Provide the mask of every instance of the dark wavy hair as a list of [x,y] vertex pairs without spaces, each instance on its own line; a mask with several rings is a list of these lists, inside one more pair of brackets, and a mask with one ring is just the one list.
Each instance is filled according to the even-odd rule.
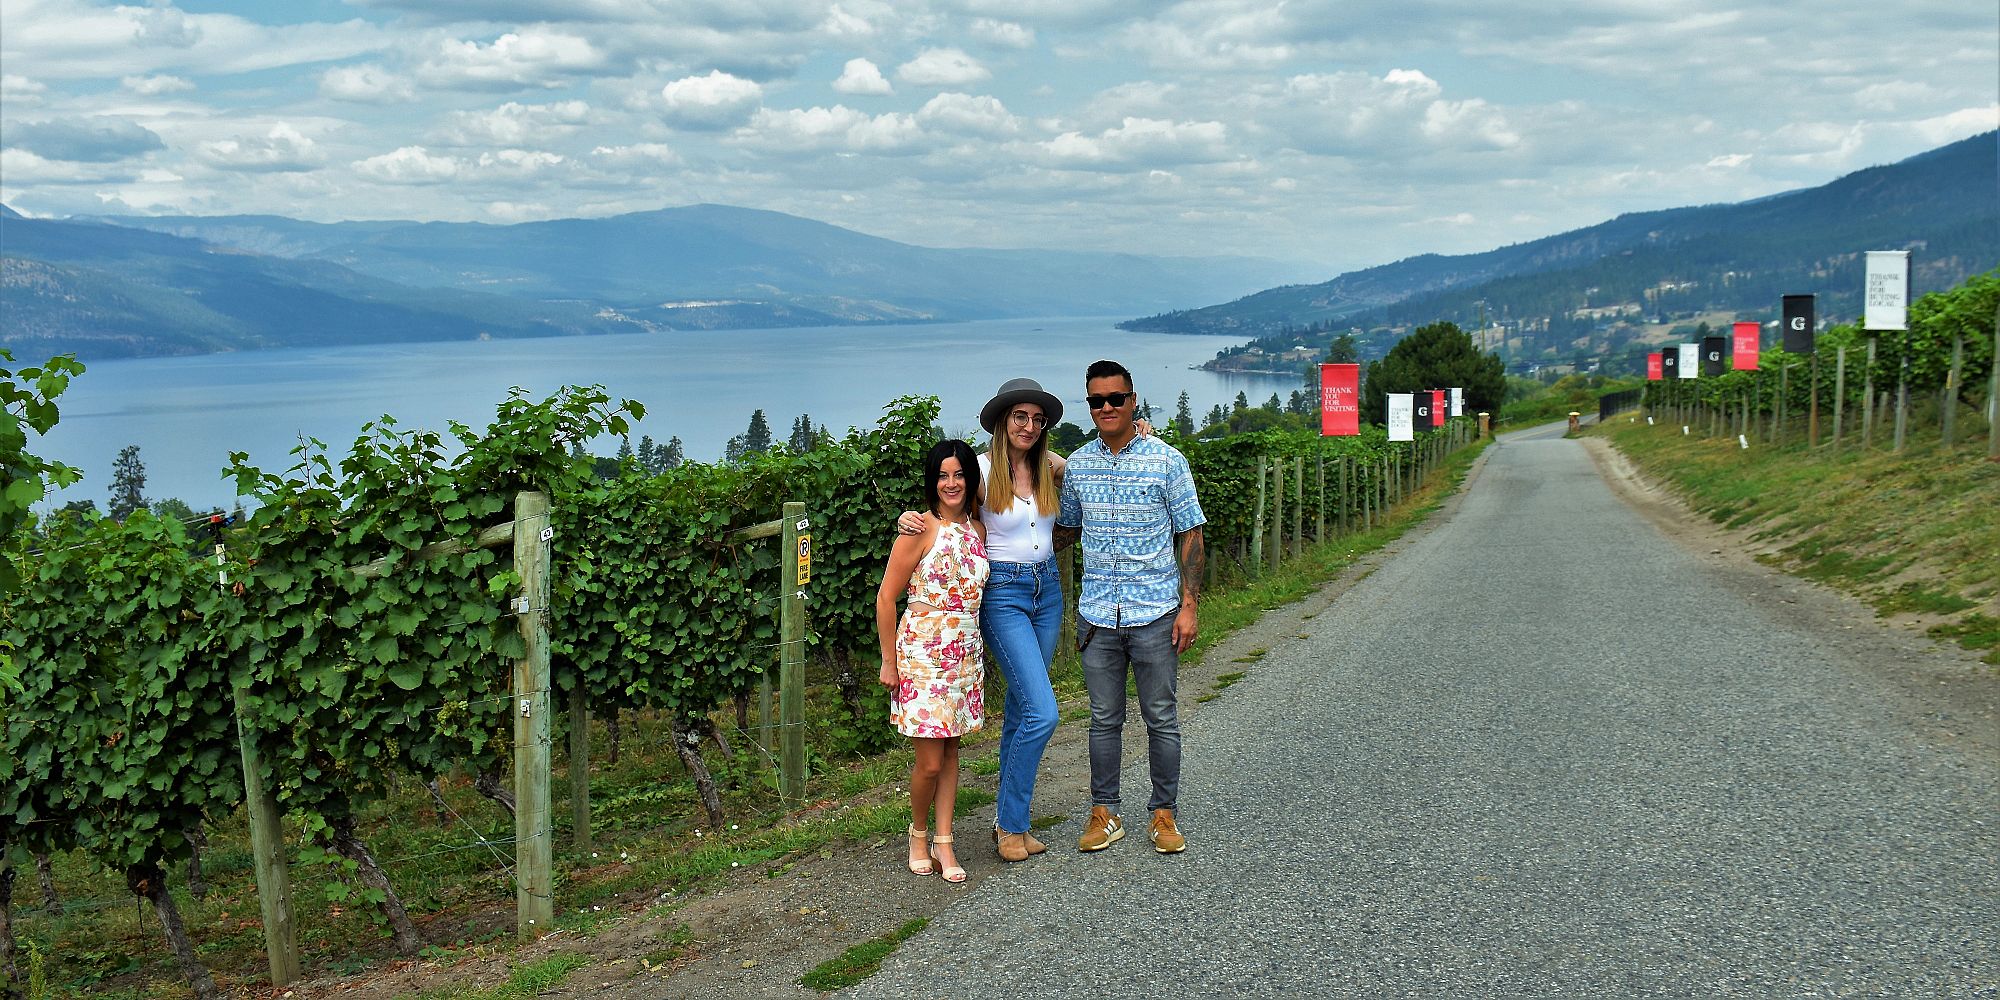
[[980,472],[975,454],[965,440],[947,439],[936,443],[925,458],[923,488],[927,508],[935,515],[940,505],[938,480],[942,470],[942,463],[948,458],[958,458],[964,474],[967,488],[965,506],[969,514],[980,502]]

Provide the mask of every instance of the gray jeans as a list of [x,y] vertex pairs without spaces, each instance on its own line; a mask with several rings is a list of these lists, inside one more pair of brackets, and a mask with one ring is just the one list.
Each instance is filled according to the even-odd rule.
[[1148,809],[1175,808],[1181,767],[1181,734],[1178,722],[1176,689],[1178,657],[1171,642],[1174,611],[1146,625],[1122,628],[1097,627],[1079,621],[1079,629],[1090,636],[1081,654],[1082,669],[1091,704],[1089,743],[1092,804],[1118,807],[1122,749],[1122,731],[1126,715],[1128,664],[1148,735],[1148,756],[1152,788]]

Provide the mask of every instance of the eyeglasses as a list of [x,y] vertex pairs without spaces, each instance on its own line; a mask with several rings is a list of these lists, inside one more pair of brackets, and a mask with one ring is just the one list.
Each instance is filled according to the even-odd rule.
[[1094,410],[1107,406],[1114,408],[1123,407],[1136,393],[1130,392],[1112,392],[1107,394],[1092,394],[1086,396],[1086,401],[1090,409]]
[[1045,428],[1048,422],[1044,414],[1032,414],[1024,409],[1010,413],[1010,421],[1013,425],[1038,429]]

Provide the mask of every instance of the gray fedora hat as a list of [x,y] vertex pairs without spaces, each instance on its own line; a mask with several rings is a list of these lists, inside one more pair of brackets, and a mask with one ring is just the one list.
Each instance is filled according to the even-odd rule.
[[1060,421],[1064,407],[1057,397],[1043,390],[1035,380],[1027,378],[1015,378],[1003,383],[992,398],[981,408],[980,421],[981,427],[991,434],[1002,417],[1018,403],[1034,403],[1042,408],[1048,425],[1053,426]]

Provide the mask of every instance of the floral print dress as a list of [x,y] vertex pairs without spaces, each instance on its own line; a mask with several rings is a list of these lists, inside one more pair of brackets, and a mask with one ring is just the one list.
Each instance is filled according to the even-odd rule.
[[896,646],[899,682],[891,695],[891,721],[902,735],[918,738],[954,738],[980,728],[983,722],[983,645],[978,628],[978,612],[989,566],[983,541],[967,525],[947,522],[939,527],[935,541],[913,573],[907,592],[908,605],[900,621]]

